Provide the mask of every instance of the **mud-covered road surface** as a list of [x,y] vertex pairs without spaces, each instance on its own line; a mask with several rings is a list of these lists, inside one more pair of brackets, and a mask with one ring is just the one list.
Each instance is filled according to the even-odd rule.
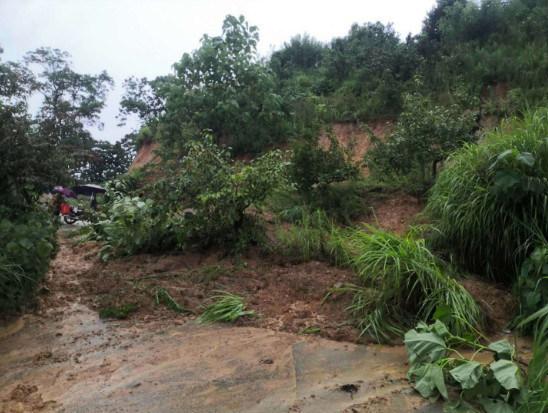
[[92,268],[94,260],[83,258],[85,254],[76,255],[67,242],[63,242],[46,281],[37,310],[9,323],[0,329],[0,412],[94,412],[162,413],[299,412],[329,413],[334,412],[440,412],[440,406],[429,404],[414,393],[406,379],[406,354],[402,346],[360,345],[318,337],[249,326],[199,326],[191,318],[142,317],[121,321],[102,321],[87,300],[77,296],[80,289],[80,275]]

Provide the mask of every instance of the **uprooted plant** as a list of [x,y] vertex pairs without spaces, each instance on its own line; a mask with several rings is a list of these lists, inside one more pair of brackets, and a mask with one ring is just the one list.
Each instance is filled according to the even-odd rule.
[[[518,363],[515,347],[506,340],[501,340],[484,345],[477,341],[451,334],[445,324],[438,320],[430,325],[420,322],[416,327],[405,334],[405,344],[409,358],[409,367],[408,378],[414,383],[414,387],[424,398],[441,397],[447,402],[445,411],[452,412],[500,413],[525,412],[543,412],[548,405],[548,391],[546,358],[548,354],[548,318],[537,325],[533,356],[526,371]],[[492,352],[493,359],[487,362],[477,359],[478,353]],[[464,346],[474,351],[471,357],[464,356],[458,349]]]
[[255,312],[251,310],[247,310],[244,299],[240,296],[228,292],[218,291],[217,295],[211,297],[211,303],[205,309],[203,313],[199,316],[197,320],[199,323],[206,324],[216,322],[234,322],[238,319],[245,316],[254,316]]

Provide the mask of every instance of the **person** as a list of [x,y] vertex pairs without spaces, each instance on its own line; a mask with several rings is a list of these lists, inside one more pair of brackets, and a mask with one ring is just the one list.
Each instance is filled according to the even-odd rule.
[[90,205],[93,210],[96,210],[97,208],[97,204],[96,195],[94,191],[91,196],[91,200]]
[[58,216],[61,210],[61,207],[64,202],[64,200],[63,196],[59,192],[55,192],[53,195],[51,203],[52,211],[54,217]]

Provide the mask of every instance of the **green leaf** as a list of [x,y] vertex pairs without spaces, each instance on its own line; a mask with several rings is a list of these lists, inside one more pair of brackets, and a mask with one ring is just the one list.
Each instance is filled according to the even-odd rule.
[[446,305],[439,305],[436,309],[433,315],[433,319],[437,321],[440,321],[444,323],[451,321],[452,315],[452,311],[450,307]]
[[496,359],[503,359],[512,360],[513,356],[514,356],[515,352],[514,346],[506,340],[499,340],[488,345],[488,348],[496,353]]
[[434,324],[431,325],[431,331],[440,337],[444,339],[450,335],[450,333],[448,329],[445,324],[441,321],[440,320],[436,320]]
[[458,401],[448,402],[444,405],[444,413],[480,413],[479,411],[467,402],[463,400],[456,400]]
[[37,243],[36,250],[37,253],[40,258],[46,258],[50,256],[52,249],[53,251],[53,246],[48,242],[44,240],[41,240]]
[[535,163],[535,159],[534,157],[531,153],[527,152],[521,152],[516,158],[517,161],[527,166],[532,167],[533,167]]
[[501,400],[497,400],[484,398],[478,401],[484,409],[486,413],[513,413],[514,411],[510,405]]
[[504,389],[509,390],[516,389],[520,389],[521,385],[521,379],[519,371],[519,367],[513,362],[508,360],[501,359],[490,364],[490,367],[493,372],[495,379],[501,384]]
[[521,177],[518,173],[511,171],[500,171],[495,174],[494,189],[503,192],[512,188],[517,185],[519,185],[521,181]]
[[439,393],[444,399],[448,398],[447,390],[444,379],[442,368],[438,365],[429,363],[422,366],[414,372],[417,374],[417,380],[414,387],[421,395],[423,397],[427,398],[435,396]]
[[405,334],[404,342],[409,356],[410,365],[417,363],[429,363],[437,361],[445,356],[447,352],[447,348],[444,340],[436,334],[426,332],[418,333],[416,330],[412,329]]
[[19,245],[20,245],[27,250],[31,250],[32,249],[34,245],[33,244],[30,240],[26,238],[23,238],[19,240]]
[[452,377],[461,385],[462,389],[471,389],[476,386],[479,382],[483,372],[481,364],[475,361],[466,361],[449,372]]

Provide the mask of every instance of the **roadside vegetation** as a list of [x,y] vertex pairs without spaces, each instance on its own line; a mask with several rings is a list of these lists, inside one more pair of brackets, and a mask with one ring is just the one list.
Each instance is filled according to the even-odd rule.
[[[103,205],[82,231],[82,242],[93,240],[101,245],[100,257],[104,262],[143,253],[215,253],[240,259],[250,253],[258,260],[302,263],[319,260],[353,273],[354,283],[337,283],[323,292],[326,301],[349,295],[348,318],[364,338],[380,342],[404,342],[409,353],[410,379],[421,396],[447,399],[449,412],[544,412],[547,398],[548,246],[548,24],[547,3],[533,0],[490,1],[440,0],[426,18],[421,33],[401,40],[391,26],[375,23],[352,26],[348,35],[324,44],[308,36],[296,36],[266,60],[257,55],[258,30],[242,17],[226,16],[220,37],[203,36],[200,47],[174,64],[174,73],[154,79],[127,79],[120,117],[137,115],[142,123],[123,143],[103,147],[102,157],[118,161],[97,163],[71,154],[72,138],[89,157],[99,146],[82,126],[84,121],[96,122],[111,80],[105,72],[96,76],[71,73],[72,87],[63,92],[66,104],[55,109],[47,98],[37,118],[29,115],[26,103],[34,86],[49,94],[60,76],[70,69],[65,53],[43,48],[28,55],[25,64],[0,63],[0,140],[5,151],[0,152],[0,310],[15,310],[29,302],[55,248],[55,224],[36,199],[50,184],[83,180],[108,181]],[[460,282],[467,277],[498,283],[513,293],[520,305],[507,327],[534,337],[533,357],[523,366],[513,345],[504,340],[489,342],[482,303]],[[416,224],[397,234],[372,225],[371,204],[393,193],[414,194],[426,205]],[[217,292],[197,316],[200,323],[232,322],[256,312],[241,296],[225,290]],[[332,129],[333,122],[349,122],[369,134],[370,146],[363,160],[353,158],[352,146],[339,142]],[[132,151],[153,142],[158,144],[159,161],[123,175]],[[149,299],[177,314],[190,313],[163,284],[152,288]],[[102,308],[102,318],[128,318],[139,309],[133,303]],[[389,119],[391,127],[384,136],[376,136],[366,122]],[[492,353],[489,363],[475,359],[478,353]],[[301,331],[320,333],[320,327],[308,326]],[[59,155],[69,159],[61,169]],[[43,69],[33,76],[33,64]],[[487,119],[497,127],[484,127]],[[475,352],[471,358],[462,348]]]

